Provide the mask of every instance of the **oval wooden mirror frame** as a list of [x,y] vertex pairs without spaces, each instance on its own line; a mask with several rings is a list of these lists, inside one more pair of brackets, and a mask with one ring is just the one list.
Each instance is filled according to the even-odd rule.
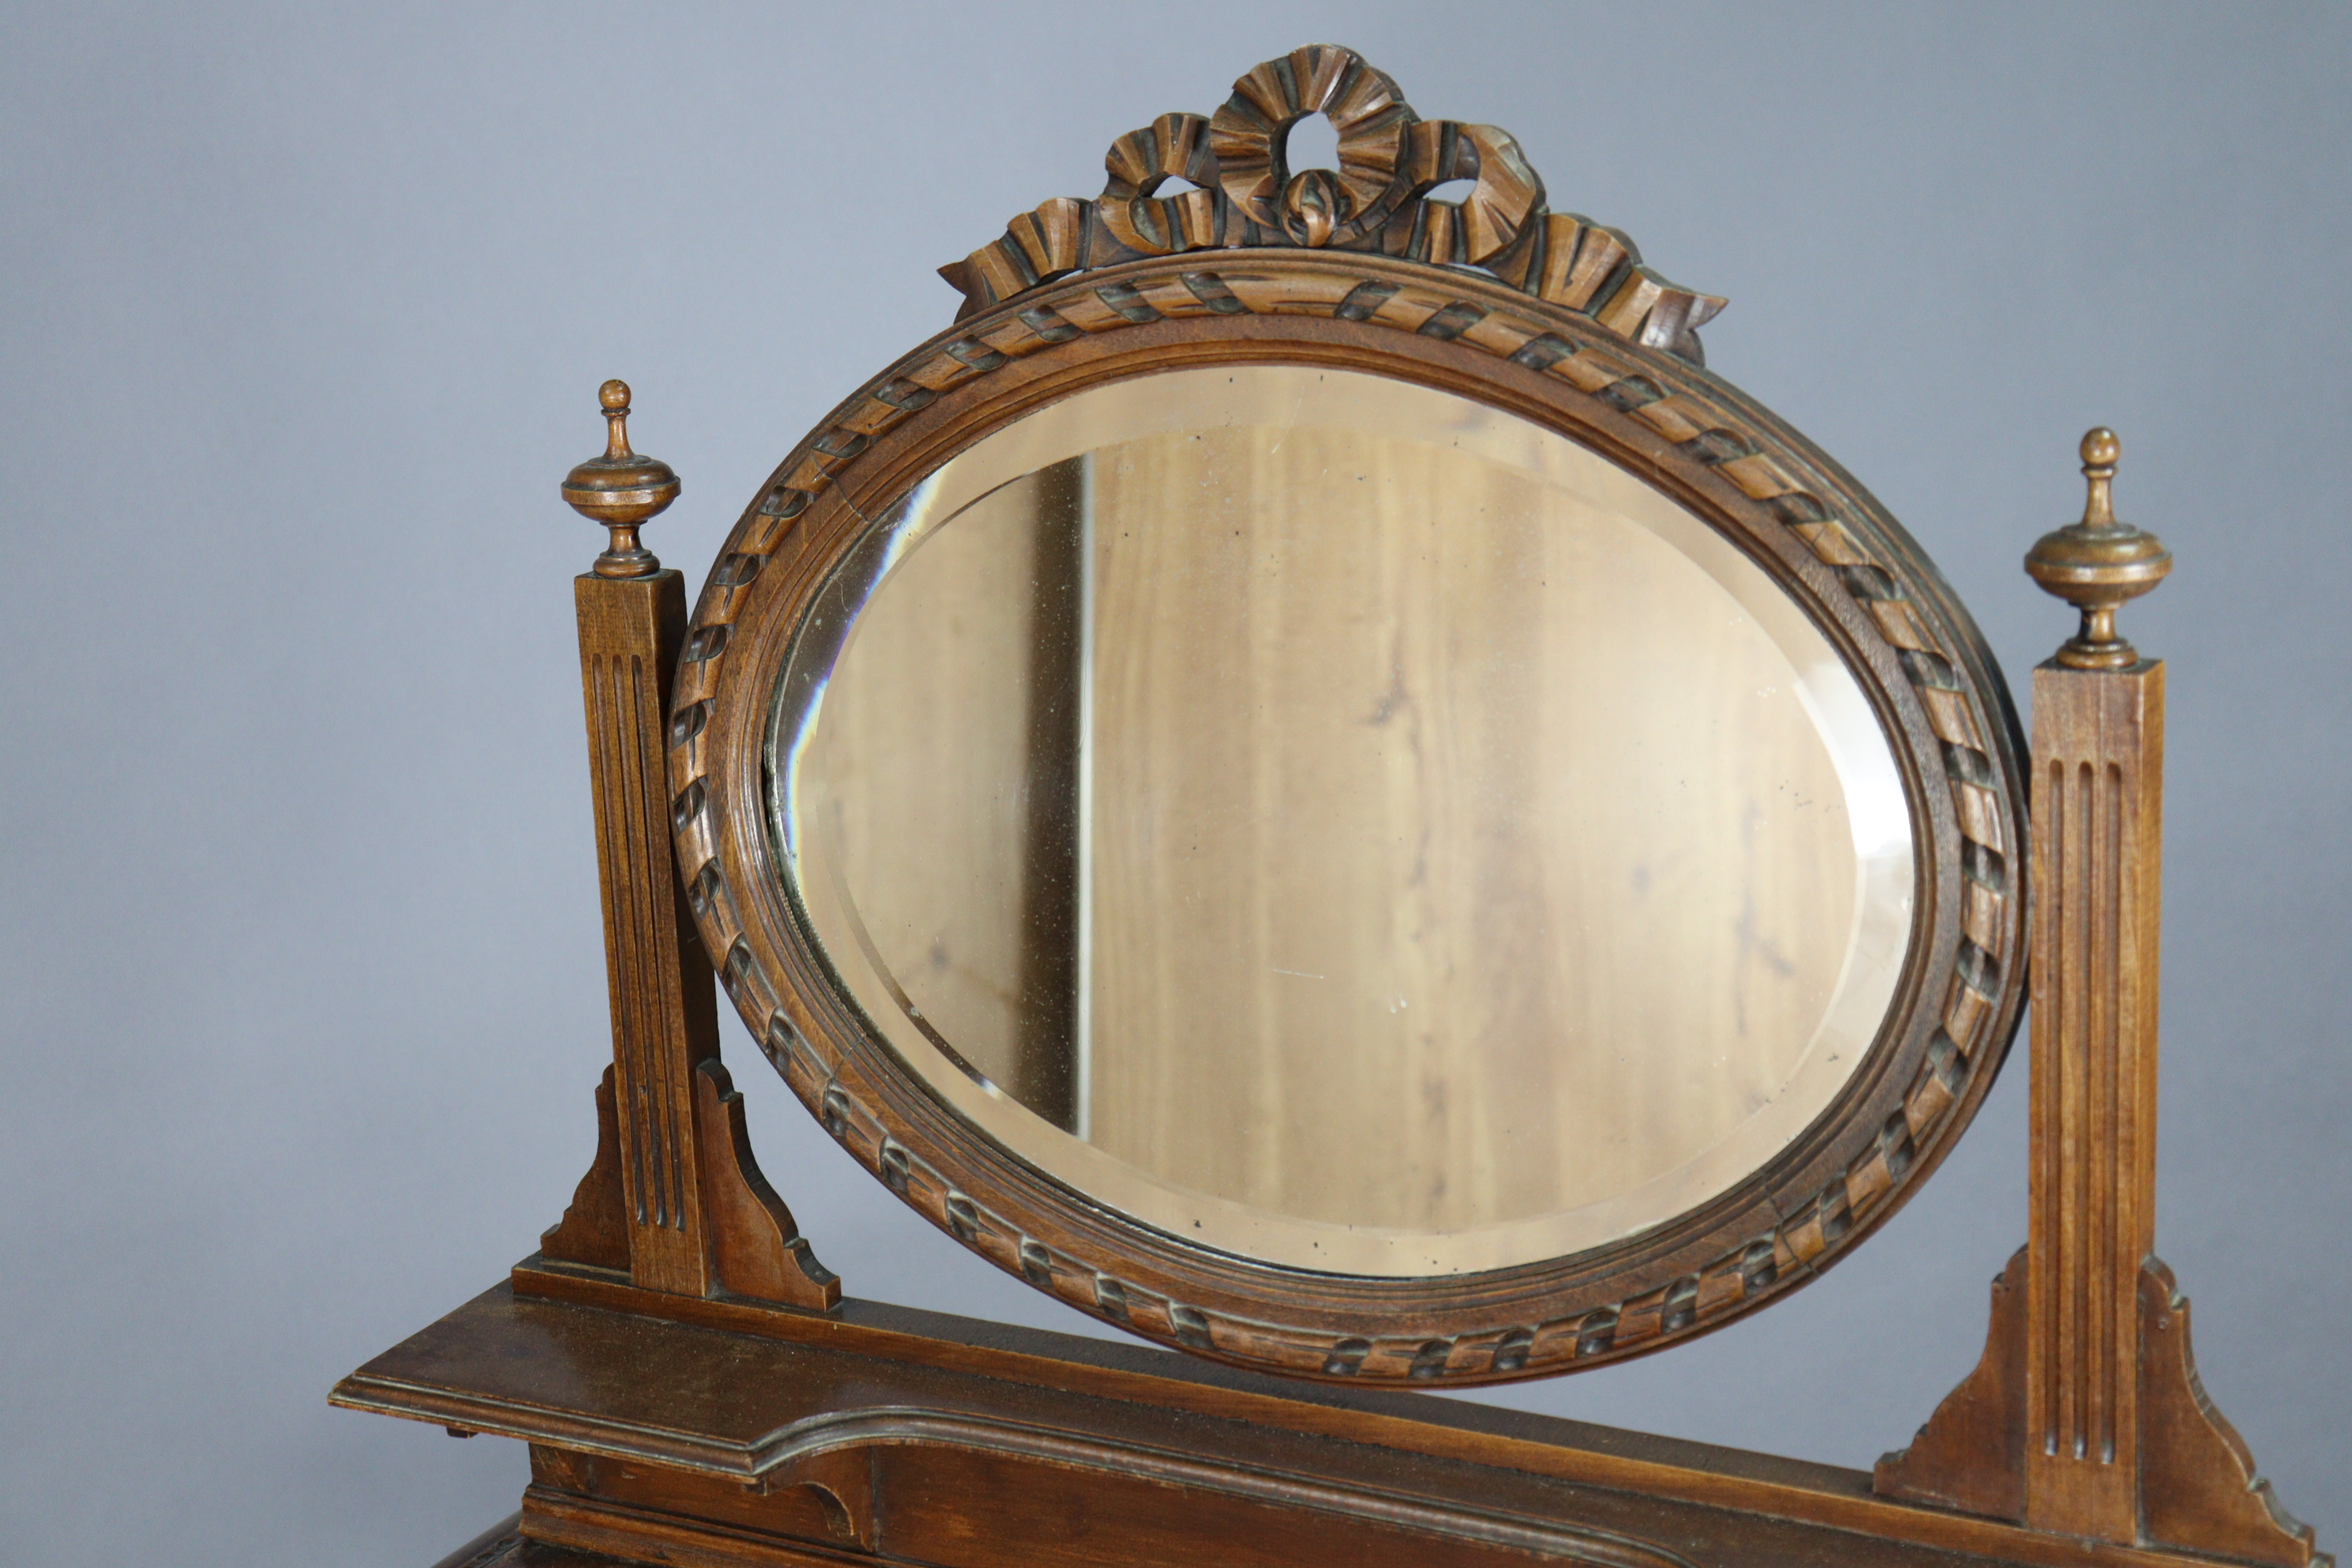
[[[1803,1283],[1885,1221],[1951,1147],[1993,1080],[2019,1021],[2024,978],[2022,741],[2006,686],[1972,620],[1916,545],[1869,494],[1798,434],[1699,364],[1695,326],[1720,304],[1659,279],[1616,231],[1543,210],[1541,187],[1507,136],[1489,127],[1417,121],[1388,80],[1346,51],[1324,47],[1258,68],[1213,121],[1171,115],[1113,145],[1102,202],[1051,201],[947,274],[968,296],[961,319],[856,392],[785,459],[735,526],[697,605],[676,687],[669,761],[678,863],[705,944],[749,1029],[793,1089],[839,1142],[928,1219],[1011,1273],[1121,1329],[1257,1370],[1323,1379],[1481,1383],[1547,1375],[1645,1352],[1716,1327]],[[1105,1207],[1021,1162],[946,1107],[869,1034],[793,912],[772,838],[762,758],[772,694],[803,615],[859,536],[940,465],[1027,414],[1088,387],[1171,368],[1266,362],[1332,367],[1397,378],[1478,401],[1570,437],[1651,484],[1707,522],[1771,576],[1827,637],[1872,701],[1904,778],[1918,882],[1909,952],[1879,1037],[1826,1113],[1753,1175],[1664,1226],[1572,1257],[1442,1279],[1370,1279],[1283,1268],[1194,1245]],[[1279,152],[1289,122],[1321,110],[1340,125],[1342,171],[1289,173]],[[1460,205],[1424,199],[1430,186],[1461,177],[1478,183]],[[1170,201],[1151,192],[1178,174],[1197,188]]]

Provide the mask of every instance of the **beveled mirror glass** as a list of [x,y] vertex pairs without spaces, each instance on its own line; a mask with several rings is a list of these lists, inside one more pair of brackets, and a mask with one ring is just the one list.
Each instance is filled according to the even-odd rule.
[[1899,770],[1869,700],[1822,633],[1763,571],[1688,510],[1569,438],[1452,394],[1346,370],[1255,364],[1161,373],[1089,390],[1001,429],[930,475],[844,559],[777,687],[771,805],[786,877],[830,966],[876,1031],[935,1094],[1037,1168],[1166,1231],[1267,1262],[1369,1276],[1441,1275],[1527,1264],[1612,1243],[1695,1207],[1768,1163],[1822,1112],[1862,1062],[1888,1008],[1912,931],[1914,848]]
[[[1885,509],[1805,440],[1705,368],[1695,329],[1720,305],[1644,268],[1622,234],[1549,209],[1516,144],[1495,127],[1421,121],[1354,56],[1316,48],[1250,74],[1215,120],[1175,115],[1115,142],[1099,201],[1050,200],[944,273],[966,296],[962,317],[839,405],[780,466],[739,521],[693,614],[673,698],[669,765],[677,857],[700,936],[736,1007],[789,1085],[846,1151],[944,1232],[1062,1300],[1121,1328],[1237,1363],[1315,1378],[1479,1382],[1581,1368],[1702,1333],[1816,1277],[1900,1206],[1980,1104],[2019,1019],[2024,978],[2020,744],[2005,687],[1968,615]],[[1282,132],[1318,104],[1339,126],[1340,170],[1288,172]]]

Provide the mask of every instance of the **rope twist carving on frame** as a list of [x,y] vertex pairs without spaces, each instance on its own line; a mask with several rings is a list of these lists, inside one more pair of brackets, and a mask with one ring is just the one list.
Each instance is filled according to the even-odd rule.
[[[669,738],[678,861],[722,982],[764,1052],[829,1131],[903,1198],[970,1247],[1085,1310],[1137,1331],[1243,1363],[1314,1376],[1423,1381],[1559,1371],[1634,1353],[1715,1323],[1826,1263],[1862,1230],[1948,1131],[1954,1110],[2000,1042],[2000,1020],[2019,977],[2021,919],[1990,716],[1932,608],[1916,604],[1864,543],[1873,531],[1816,493],[1836,485],[1795,473],[1706,394],[1704,375],[1670,390],[1603,331],[1582,332],[1541,305],[1519,315],[1475,287],[1463,291],[1349,271],[1337,255],[1306,265],[1272,254],[1214,271],[1170,266],[1092,286],[1065,287],[905,361],[789,456],[732,535],[698,602],[678,679]],[[845,1083],[829,1043],[796,1026],[749,943],[719,858],[705,730],[733,627],[763,566],[795,545],[800,517],[874,441],[940,396],[1055,344],[1166,319],[1247,313],[1319,315],[1461,342],[1538,373],[1650,428],[1778,521],[1824,566],[1885,640],[1940,746],[1963,873],[1959,931],[1925,1058],[1884,1129],[1825,1188],[1788,1208],[1780,1221],[1697,1269],[1636,1296],[1544,1322],[1473,1322],[1439,1335],[1373,1340],[1204,1310],[1108,1275],[1027,1236],[898,1142],[882,1118]]]

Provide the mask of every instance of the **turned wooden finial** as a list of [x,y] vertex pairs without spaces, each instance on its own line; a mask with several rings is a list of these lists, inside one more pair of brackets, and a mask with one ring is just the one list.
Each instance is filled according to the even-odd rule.
[[2115,614],[2121,605],[2152,590],[2170,571],[2173,559],[2156,536],[2114,518],[2111,489],[2119,454],[2119,442],[2113,430],[2097,426],[2084,436],[2080,449],[2088,491],[2083,520],[2042,536],[2025,558],[2025,569],[2044,590],[2077,606],[2082,617],[2078,634],[2060,647],[2056,662],[2077,669],[2126,668],[2139,660],[2136,648],[2115,632]]
[[562,486],[562,498],[579,512],[606,526],[610,531],[608,548],[593,563],[595,574],[610,578],[650,577],[661,568],[657,557],[640,544],[637,529],[677,500],[681,489],[677,475],[664,462],[635,454],[629,446],[625,422],[632,395],[626,384],[616,379],[604,382],[599,391],[600,403],[608,424],[608,446],[604,456],[579,464],[571,470]]

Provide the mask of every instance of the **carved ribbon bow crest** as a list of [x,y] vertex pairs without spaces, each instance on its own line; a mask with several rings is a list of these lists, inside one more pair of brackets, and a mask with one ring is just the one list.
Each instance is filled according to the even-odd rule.
[[[1696,330],[1727,301],[1675,286],[1646,265],[1630,237],[1578,215],[1549,211],[1542,183],[1515,139],[1496,126],[1419,119],[1391,79],[1344,47],[1308,46],[1250,70],[1213,118],[1173,112],[1116,140],[1106,155],[1108,184],[1096,200],[1055,196],[1012,221],[1003,237],[939,270],[964,297],[958,321],[1067,275],[1139,258],[1224,248],[1278,247],[1372,252],[1442,266],[1475,268],[1542,300],[1588,315],[1617,336],[1704,363]],[[1338,134],[1338,169],[1291,169],[1286,156],[1290,128],[1316,112],[1328,116]],[[1472,188],[1460,201],[1433,197],[1434,188],[1466,180]]]

